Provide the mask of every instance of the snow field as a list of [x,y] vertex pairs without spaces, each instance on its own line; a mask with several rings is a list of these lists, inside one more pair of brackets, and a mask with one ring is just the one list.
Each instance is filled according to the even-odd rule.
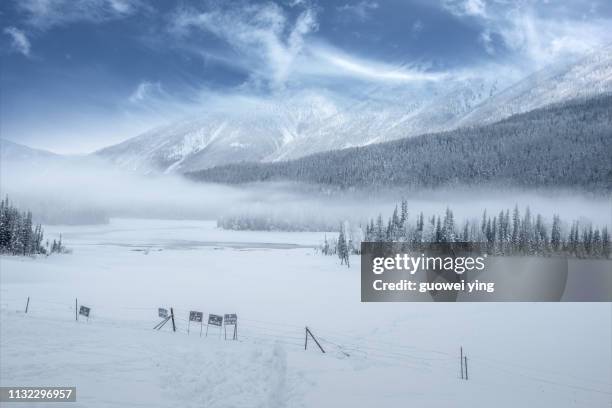
[[[364,406],[483,407],[500,406],[608,407],[612,394],[610,304],[362,304],[359,298],[359,260],[354,258],[351,269],[341,266],[336,258],[320,256],[311,247],[323,239],[319,233],[271,233],[220,231],[210,222],[147,220],[113,220],[110,225],[46,228],[50,238],[61,231],[73,254],[31,259],[0,257],[0,379],[3,385],[77,385],[77,403],[70,406],[103,407],[115,406],[180,407],[311,407]],[[239,341],[224,341],[216,328],[210,328],[209,337],[199,337],[199,327],[193,325],[189,337],[185,332],[189,309],[215,314],[238,313]],[[158,321],[157,307],[175,307],[177,333],[170,332],[170,322],[159,332],[151,330]],[[459,381],[458,347],[462,345],[468,356],[470,381]],[[74,322],[74,298],[92,308],[91,319]],[[311,340],[307,351],[303,350],[304,328],[307,324],[328,353],[322,355]],[[31,299],[28,315],[23,313],[28,295]]]

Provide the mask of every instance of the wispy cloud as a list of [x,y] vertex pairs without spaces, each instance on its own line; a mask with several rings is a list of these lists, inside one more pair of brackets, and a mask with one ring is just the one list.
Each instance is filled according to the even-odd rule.
[[193,10],[182,10],[175,15],[172,26],[173,31],[183,35],[193,29],[201,30],[211,33],[224,40],[244,59],[248,59],[253,71],[254,79],[267,81],[276,87],[282,86],[287,79],[296,57],[302,50],[305,36],[317,29],[316,14],[313,9],[307,9],[300,13],[295,20],[291,21],[281,7],[273,3],[269,3],[262,5],[250,5],[238,8],[216,9],[200,13]]
[[[401,66],[392,62],[380,62],[352,55],[316,38],[316,33],[318,26],[316,10],[307,7],[292,20],[279,5],[267,2],[265,5],[223,8],[217,8],[204,12],[198,12],[191,9],[181,10],[173,17],[171,31],[184,37],[197,30],[211,34],[226,41],[238,55],[232,62],[220,56],[217,60],[235,64],[250,71],[250,79],[256,84],[266,83],[274,90],[281,89],[293,81],[301,86],[316,86],[330,79],[358,80],[373,82],[391,82],[430,81],[440,79],[444,74],[430,73],[414,67]],[[373,8],[375,3],[358,3],[340,7],[340,9],[354,13]],[[414,29],[417,33],[422,27],[422,23],[417,22]]]
[[130,15],[143,5],[139,0],[16,0],[15,2],[18,10],[25,15],[25,20],[33,29],[44,30],[57,26],[81,21],[90,22],[101,22],[121,18]]
[[416,20],[412,25],[412,31],[413,35],[416,35],[422,31],[424,27],[424,25],[421,20]]
[[137,104],[166,95],[162,87],[160,82],[141,81],[127,99],[131,104]]
[[612,21],[600,20],[595,19],[587,21],[575,19],[547,19],[540,17],[535,11],[528,11],[516,10],[510,14],[508,19],[501,23],[493,23],[491,31],[498,33],[509,48],[522,55],[537,68],[541,67],[561,58],[574,55],[580,55],[598,48],[612,41],[612,33],[609,28]]
[[309,54],[309,61],[305,61],[300,64],[303,73],[314,75],[333,76],[348,79],[352,78],[364,80],[372,82],[406,82],[437,81],[447,76],[445,73],[432,73],[409,64],[393,64],[352,56],[332,47],[319,44],[316,44],[308,48]]
[[488,54],[493,55],[495,54],[495,49],[493,45],[493,41],[491,33],[487,28],[480,33],[479,40],[482,45],[483,45],[485,49]]
[[24,55],[29,58],[31,50],[31,46],[30,42],[25,33],[21,30],[15,27],[11,27],[4,28],[3,32],[11,37],[11,43],[12,47],[15,51]]
[[[609,28],[612,24],[612,20],[597,17],[596,8],[592,4],[587,11],[581,2],[570,1],[556,4],[547,2],[539,3],[533,1],[511,2],[476,0],[445,0],[442,5],[447,11],[460,18],[471,18],[478,22],[482,28],[479,41],[488,54],[496,54],[496,46],[505,48],[526,67],[539,68],[568,56],[580,55],[600,47],[612,41],[612,32]],[[500,38],[499,44],[495,45],[494,37]],[[589,14],[587,19],[585,13]]]
[[347,13],[352,15],[363,21],[369,18],[371,11],[375,10],[379,8],[379,4],[375,1],[371,1],[363,0],[363,1],[348,3],[343,5],[336,8],[339,12],[343,13]]

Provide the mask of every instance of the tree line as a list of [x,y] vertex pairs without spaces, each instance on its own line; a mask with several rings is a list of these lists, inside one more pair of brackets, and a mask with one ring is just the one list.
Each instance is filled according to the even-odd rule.
[[338,239],[329,241],[326,236],[321,252],[327,255],[338,255],[342,263],[348,263],[349,254],[359,254],[361,240],[369,242],[404,242],[418,249],[421,244],[463,242],[483,244],[487,253],[493,255],[522,255],[545,256],[559,255],[581,258],[610,258],[611,248],[610,235],[606,226],[596,228],[590,223],[581,223],[577,221],[565,224],[558,215],[553,215],[551,221],[547,220],[540,214],[533,214],[528,206],[521,214],[517,205],[513,210],[507,209],[492,215],[485,210],[479,220],[465,220],[460,226],[456,221],[452,210],[448,207],[444,214],[427,217],[421,211],[411,223],[408,219],[408,204],[406,200],[402,200],[401,204],[395,208],[392,214],[385,220],[381,214],[367,223],[362,237],[347,228],[346,224],[341,225]]
[[520,186],[533,188],[546,187],[552,188],[563,187],[594,191],[612,191],[612,163],[610,159],[612,119],[612,95],[605,95],[587,99],[576,100],[520,114],[490,125],[460,129],[365,146],[315,154],[291,161],[268,163],[244,163],[224,165],[186,174],[190,178],[199,181],[233,184],[289,180],[338,187],[344,189],[365,187],[375,189],[385,187],[435,188],[462,185]]
[[328,222],[324,219],[319,219],[313,216],[293,217],[286,217],[270,213],[264,213],[258,214],[251,213],[247,214],[230,214],[222,216],[217,219],[217,227],[230,230],[271,231],[289,231],[293,232],[298,231],[302,232],[307,231],[315,232],[335,230],[336,222]]
[[7,196],[4,200],[0,201],[0,253],[25,256],[29,255],[58,253],[67,252],[66,248],[62,243],[61,234],[58,242],[54,239],[51,245],[48,240],[43,243],[44,237],[42,226],[39,224],[34,225],[31,211],[20,212],[10,201]]

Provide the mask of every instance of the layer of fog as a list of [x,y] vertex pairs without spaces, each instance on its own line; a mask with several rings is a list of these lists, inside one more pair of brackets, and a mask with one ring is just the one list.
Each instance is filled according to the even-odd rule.
[[386,219],[402,196],[408,200],[411,219],[422,210],[425,215],[442,214],[448,205],[453,210],[457,220],[480,217],[484,209],[494,215],[503,209],[511,209],[517,204],[522,212],[527,205],[533,213],[540,213],[549,219],[556,213],[568,222],[577,219],[599,225],[612,225],[612,204],[610,195],[594,195],[565,191],[528,192],[508,189],[493,190],[489,189],[460,188],[412,192],[399,189],[385,192],[355,191],[346,192],[311,186],[281,183],[234,186],[194,183],[177,176],[144,176],[119,170],[100,162],[92,162],[90,158],[74,158],[57,162],[39,163],[2,163],[0,177],[0,191],[3,197],[8,194],[11,200],[22,209],[31,209],[36,219],[45,224],[80,224],[105,222],[110,217],[164,218],[171,219],[219,219],[223,217],[259,217],[303,226],[308,225],[320,230],[335,229],[343,219],[358,224],[381,213]]

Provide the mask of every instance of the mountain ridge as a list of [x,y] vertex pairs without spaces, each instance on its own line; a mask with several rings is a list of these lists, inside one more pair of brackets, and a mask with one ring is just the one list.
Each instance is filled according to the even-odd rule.
[[230,164],[185,174],[195,181],[231,184],[262,182],[291,181],[350,188],[406,187],[417,188],[434,188],[456,185],[480,185],[563,188],[573,188],[607,192],[612,191],[612,163],[609,159],[612,143],[610,132],[612,125],[612,92],[590,98],[579,98],[515,115],[495,123],[386,142],[373,145],[319,153],[283,162]]

